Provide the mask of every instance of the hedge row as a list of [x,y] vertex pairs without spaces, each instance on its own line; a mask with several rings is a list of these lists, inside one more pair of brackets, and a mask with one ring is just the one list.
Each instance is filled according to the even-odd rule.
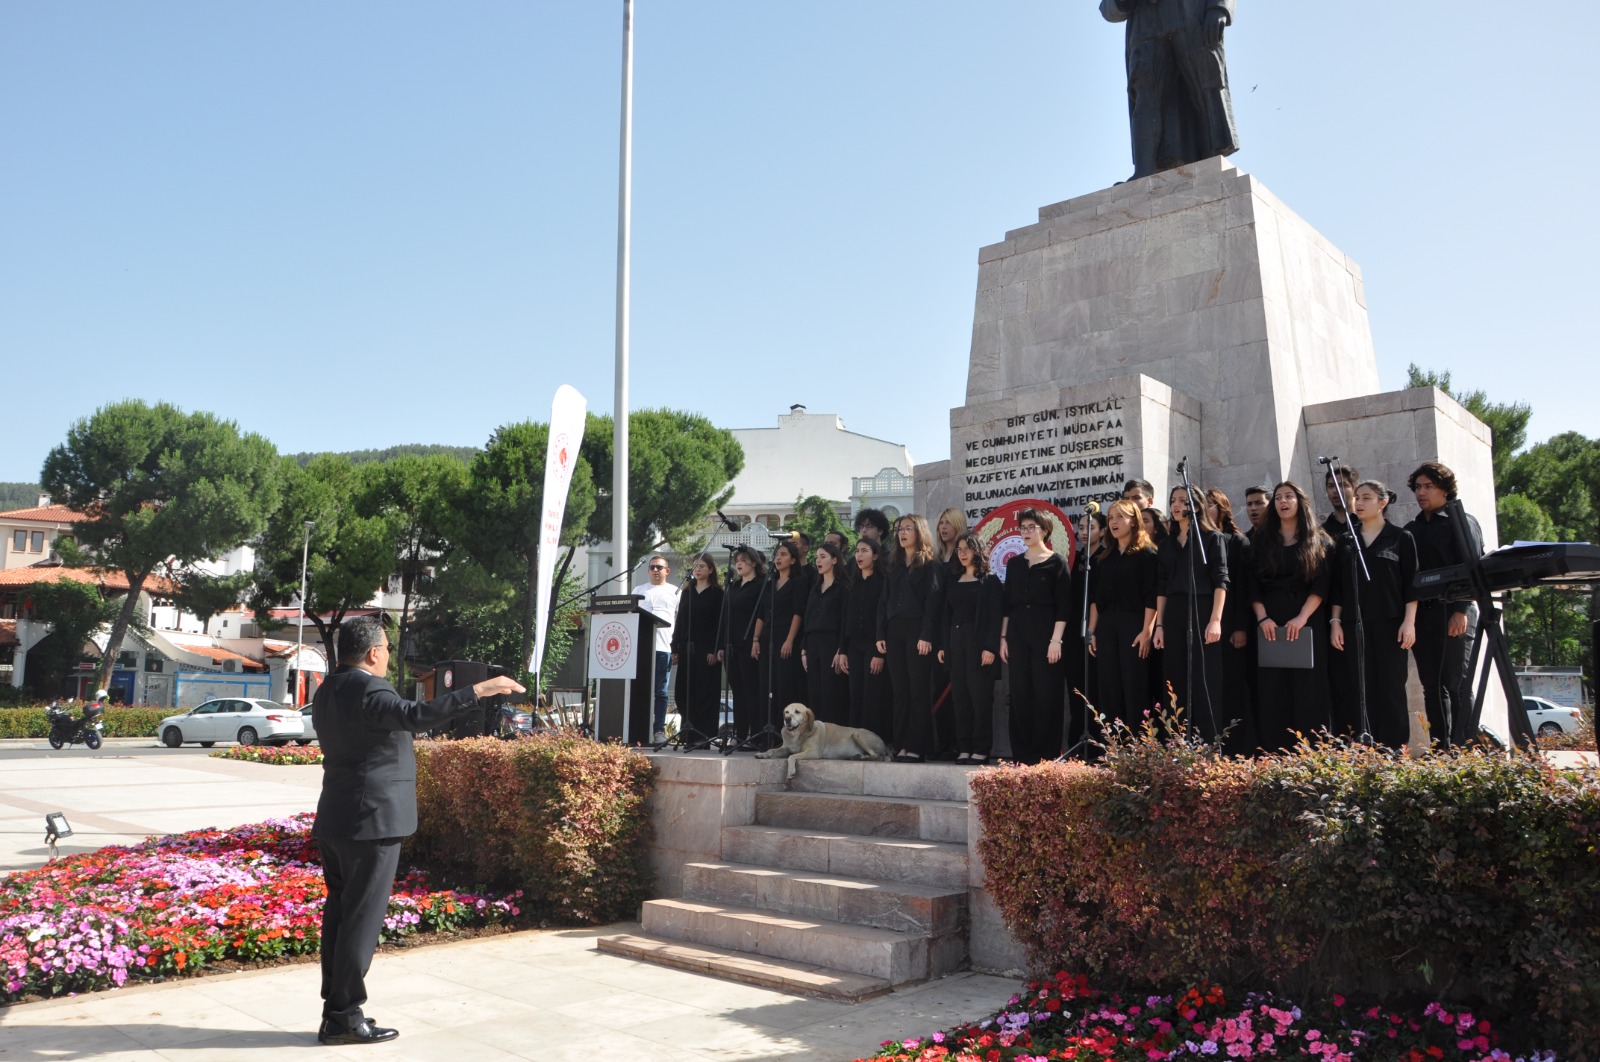
[[[175,709],[165,708],[137,708],[112,706],[107,709],[102,719],[104,737],[155,737],[160,720],[174,713]],[[46,738],[51,731],[44,706],[32,707],[0,709],[0,738]],[[74,712],[81,712],[81,705],[73,705]]]
[[570,731],[548,731],[508,741],[491,738],[417,743],[419,829],[406,848],[412,859],[485,885],[522,888],[530,907],[544,907],[553,920],[592,925],[635,916],[650,887],[648,852],[651,837],[647,798],[653,784],[653,769],[645,756],[617,745],[601,744]]
[[990,891],[1037,972],[1066,968],[1128,988],[1217,981],[1304,997],[1360,990],[1389,1000],[1415,993],[1442,1000],[1479,1001],[1523,1016],[1530,1039],[1582,1058],[1600,1056],[1600,818],[1600,778],[1593,769],[1559,771],[1535,757],[1466,753],[1414,759],[1331,745],[1253,761],[1227,759],[1206,748],[1145,739],[1113,745],[1101,767],[1065,763],[980,772],[972,782],[985,834],[980,846]]

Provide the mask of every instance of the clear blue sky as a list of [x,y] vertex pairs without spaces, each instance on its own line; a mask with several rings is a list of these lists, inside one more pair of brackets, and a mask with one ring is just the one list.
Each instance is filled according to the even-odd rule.
[[[621,0],[284,3],[9,3],[0,10],[0,366],[7,400],[0,480],[31,480],[72,422],[106,401],[135,396],[220,413],[290,452],[432,442],[480,446],[499,423],[546,417],[555,386],[569,381],[600,411],[611,408]],[[1101,21],[1095,0],[761,3],[637,0],[633,403],[699,410],[724,427],[767,426],[794,401],[841,414],[850,429],[907,444],[919,462],[948,455],[948,408],[963,401],[978,248],[1035,219],[1038,206],[1104,187],[1129,174],[1121,29]],[[1597,224],[1594,5],[1568,0],[1524,8],[1471,0],[1356,5],[1244,0],[1227,47],[1244,150],[1233,158],[1362,265],[1383,385],[1400,387],[1408,361],[1453,372],[1458,384],[1533,404],[1532,439],[1568,430],[1599,434],[1593,409]]]

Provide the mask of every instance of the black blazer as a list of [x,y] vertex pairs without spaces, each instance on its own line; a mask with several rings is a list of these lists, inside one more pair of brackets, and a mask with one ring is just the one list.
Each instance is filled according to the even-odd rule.
[[478,709],[470,686],[427,702],[404,701],[389,682],[356,668],[340,667],[317,691],[312,701],[318,739],[324,755],[323,783],[312,833],[315,838],[370,840],[409,837],[417,828],[415,759],[412,734],[442,726],[458,716]]

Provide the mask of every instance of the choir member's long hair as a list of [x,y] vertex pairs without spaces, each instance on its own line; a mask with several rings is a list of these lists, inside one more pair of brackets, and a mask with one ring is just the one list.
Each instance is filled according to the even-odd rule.
[[[954,507],[950,507],[942,511],[934,525],[934,555],[937,560],[953,562],[955,545],[969,529],[968,522],[964,510]],[[955,530],[956,534],[951,544],[951,551],[949,555],[943,555],[943,542],[937,536],[937,525],[941,522],[948,522]]]
[[719,587],[719,571],[717,562],[709,552],[702,552],[691,558],[688,565],[690,572],[690,583],[693,584],[693,567],[696,562],[704,561],[709,570],[708,587]]
[[1203,493],[1203,504],[1208,505],[1215,504],[1219,511],[1219,520],[1217,529],[1230,536],[1240,533],[1227,495],[1221,490],[1217,488],[1207,488]]
[[[1140,521],[1153,545],[1159,548],[1169,537],[1166,515],[1158,508],[1152,505],[1141,510]],[[1143,518],[1148,512],[1153,518],[1148,522]]]
[[[884,546],[879,540],[865,535],[859,538],[855,546],[856,551],[864,545],[869,549],[873,557],[873,578],[877,577],[881,572],[884,556]],[[852,553],[852,579],[860,581],[864,578],[858,566],[854,562],[853,550]]]
[[797,541],[792,537],[779,542],[778,552],[785,552],[790,556],[791,564],[788,570],[788,578],[792,579],[800,574],[800,569],[803,564],[803,553]]
[[959,579],[966,574],[966,566],[960,562],[958,551],[959,547],[964,544],[968,546],[974,554],[973,569],[974,575],[981,581],[990,571],[989,557],[986,550],[976,534],[969,531],[960,534],[953,544],[947,563],[954,578]]
[[1172,536],[1179,535],[1181,528],[1181,522],[1172,509],[1172,499],[1180,494],[1184,494],[1186,501],[1199,501],[1199,507],[1191,506],[1189,513],[1192,531],[1196,527],[1203,531],[1215,532],[1217,529],[1210,519],[1205,507],[1204,495],[1196,489],[1191,498],[1185,488],[1180,485],[1169,491],[1169,512],[1171,512],[1169,529]]
[[741,555],[750,563],[754,579],[764,578],[766,573],[766,561],[761,552],[748,545],[741,545],[734,550],[733,556],[736,561]]
[[[840,586],[849,586],[852,581],[852,573],[855,569],[853,555],[849,564],[846,564],[843,552],[835,542],[825,540],[816,547],[816,554],[827,553],[834,561],[832,572],[834,582]],[[819,571],[813,592],[821,587],[821,576]]]
[[1132,500],[1120,499],[1110,504],[1106,512],[1107,527],[1102,536],[1102,545],[1094,557],[1097,561],[1108,557],[1113,549],[1120,549],[1120,545],[1109,531],[1110,518],[1119,514],[1126,520],[1131,520],[1134,531],[1130,539],[1129,548],[1124,553],[1151,551],[1156,548],[1147,531],[1139,508]]
[[[1261,534],[1256,536],[1253,546],[1258,571],[1268,575],[1281,576],[1290,574],[1295,567],[1299,567],[1308,583],[1319,575],[1327,559],[1329,541],[1319,527],[1311,500],[1299,485],[1290,481],[1283,481],[1274,486]],[[1282,539],[1282,521],[1278,513],[1276,494],[1285,487],[1293,492],[1298,501],[1294,530],[1296,541],[1293,547],[1285,546]]]
[[[896,521],[889,556],[890,565],[908,568],[916,567],[933,560],[933,546],[927,521],[921,514],[902,514]],[[907,520],[911,523],[916,541],[909,553],[903,550],[899,541],[899,525]]]

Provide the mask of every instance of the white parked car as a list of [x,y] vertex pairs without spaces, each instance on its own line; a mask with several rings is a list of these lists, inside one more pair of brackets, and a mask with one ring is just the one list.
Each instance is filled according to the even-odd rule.
[[1537,736],[1546,737],[1558,734],[1574,732],[1581,728],[1582,720],[1581,709],[1561,706],[1543,698],[1534,696],[1524,696],[1524,703],[1531,727]]
[[157,728],[160,739],[167,747],[176,748],[185,743],[197,743],[209,748],[219,741],[237,742],[242,745],[266,744],[283,745],[301,739],[304,731],[300,713],[268,700],[236,698],[219,698],[204,702],[188,712],[163,719]]

